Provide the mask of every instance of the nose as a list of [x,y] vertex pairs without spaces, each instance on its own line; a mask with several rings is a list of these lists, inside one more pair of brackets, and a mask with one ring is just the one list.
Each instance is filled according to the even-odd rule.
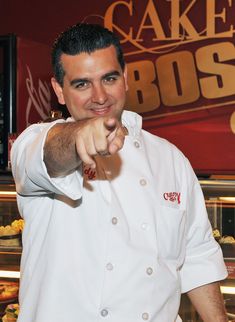
[[103,84],[95,84],[93,85],[92,96],[92,102],[97,104],[102,105],[107,101],[107,93],[105,88]]

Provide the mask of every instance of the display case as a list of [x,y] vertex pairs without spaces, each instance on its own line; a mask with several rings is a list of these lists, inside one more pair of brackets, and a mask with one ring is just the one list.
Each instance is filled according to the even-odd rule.
[[[204,195],[209,218],[216,238],[222,249],[229,275],[227,279],[220,284],[230,321],[235,321],[235,230],[235,177],[217,177],[206,179],[199,179]],[[6,234],[5,238],[1,239],[2,227],[10,226],[14,221],[18,223],[21,219],[17,208],[15,186],[11,174],[0,177],[0,321],[6,307],[9,303],[18,303],[17,297],[13,296],[4,301],[4,299],[1,300],[1,281],[5,282],[18,283],[20,275],[19,271],[21,254],[22,249],[20,237],[16,234],[16,236]],[[180,313],[183,322],[201,322],[201,320],[193,308],[187,296],[182,294]]]
[[13,226],[18,222],[22,222],[17,208],[15,186],[11,175],[6,176],[1,174],[0,179],[0,321],[5,321],[1,319],[5,315],[5,310],[8,305],[18,305],[18,297],[20,270],[20,261],[22,249],[21,238],[21,230]]

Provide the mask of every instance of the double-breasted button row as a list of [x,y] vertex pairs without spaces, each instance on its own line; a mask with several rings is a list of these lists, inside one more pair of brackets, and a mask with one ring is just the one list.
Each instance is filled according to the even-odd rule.
[[[105,318],[106,317],[108,316],[109,312],[107,308],[105,308],[100,311],[100,315]],[[140,317],[142,320],[147,321],[149,320],[149,313],[145,312],[143,312]],[[141,225],[142,230],[146,231],[149,230],[150,226],[149,223],[143,222]],[[145,273],[150,276],[154,272],[152,267],[146,267]],[[111,272],[114,268],[113,264],[110,262],[109,261],[106,265],[106,269]],[[111,218],[111,221],[112,225],[117,225],[119,220],[118,221],[118,217],[115,216]],[[139,182],[141,186],[143,186],[147,185],[147,180],[143,178],[141,178]],[[140,147],[140,143],[138,141],[134,141],[134,144],[136,148],[138,148]]]

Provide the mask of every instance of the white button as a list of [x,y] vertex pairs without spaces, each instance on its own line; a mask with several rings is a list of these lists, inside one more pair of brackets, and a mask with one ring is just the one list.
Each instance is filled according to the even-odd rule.
[[140,147],[140,143],[138,141],[134,141],[134,144],[136,148],[139,148]]
[[145,179],[141,179],[140,182],[141,185],[144,186],[148,183],[147,182]]
[[106,269],[111,271],[112,269],[113,271],[113,267],[112,263],[107,263],[106,268]]
[[108,314],[108,310],[106,309],[102,309],[101,312],[100,312],[102,317],[106,317]]
[[148,223],[142,223],[141,226],[142,229],[147,231],[147,229],[148,231],[150,227]]
[[145,313],[142,314],[142,319],[144,320],[148,320],[149,318],[149,314],[145,312]]
[[146,270],[146,272],[149,276],[150,275],[153,273],[153,269],[150,267],[149,266]]
[[112,220],[112,224],[115,225],[116,225],[118,221],[117,217],[113,217]]

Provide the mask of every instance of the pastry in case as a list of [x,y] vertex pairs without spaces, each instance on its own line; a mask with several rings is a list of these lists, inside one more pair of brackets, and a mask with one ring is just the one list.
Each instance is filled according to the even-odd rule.
[[4,226],[0,226],[0,246],[3,247],[20,247],[22,244],[21,238],[21,234],[23,229],[24,222],[23,219],[18,219],[20,220],[14,220],[10,225]]
[[11,304],[7,305],[6,309],[5,310],[5,314],[2,318],[2,322],[16,322],[18,317],[19,309],[19,304],[17,303],[15,304]]
[[14,282],[10,281],[0,280],[0,304],[1,302],[5,302],[7,301],[16,299],[18,296],[19,287],[19,283],[18,282]]

